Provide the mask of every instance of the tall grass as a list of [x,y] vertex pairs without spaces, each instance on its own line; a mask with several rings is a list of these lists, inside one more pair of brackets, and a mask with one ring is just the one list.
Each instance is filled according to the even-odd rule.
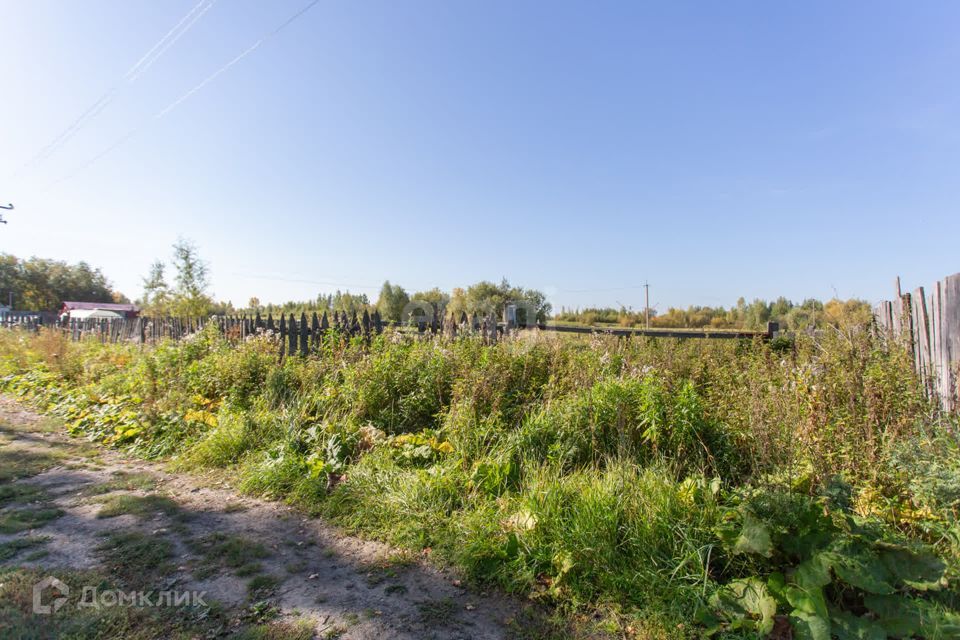
[[788,491],[813,501],[843,486],[851,509],[913,539],[936,545],[955,572],[960,544],[955,516],[960,497],[960,468],[930,442],[955,443],[955,427],[926,401],[907,354],[864,333],[832,331],[816,339],[800,336],[795,344],[657,339],[555,339],[533,335],[486,346],[473,339],[421,341],[387,333],[367,345],[330,338],[316,357],[277,359],[278,345],[266,336],[230,345],[211,327],[186,341],[146,349],[64,341],[54,333],[0,335],[4,389],[34,398],[45,409],[65,417],[69,428],[150,457],[171,457],[184,467],[232,469],[245,490],[291,501],[335,520],[347,529],[431,554],[464,569],[472,578],[553,603],[568,612],[603,611],[604,624],[639,629],[653,636],[697,637],[701,632],[692,621],[725,582],[755,568],[725,549],[717,535],[737,497],[754,490]]

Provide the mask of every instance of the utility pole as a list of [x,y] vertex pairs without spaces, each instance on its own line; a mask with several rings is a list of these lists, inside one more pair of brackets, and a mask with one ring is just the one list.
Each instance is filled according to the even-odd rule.
[[650,328],[650,317],[649,310],[650,312],[649,301],[649,283],[645,281],[644,287],[645,289],[645,319],[646,329],[649,330]]

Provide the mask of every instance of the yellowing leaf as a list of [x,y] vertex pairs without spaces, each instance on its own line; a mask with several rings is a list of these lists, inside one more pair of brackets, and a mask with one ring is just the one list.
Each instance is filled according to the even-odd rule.
[[537,523],[536,517],[528,511],[524,510],[516,513],[509,517],[504,523],[508,528],[519,531],[529,531],[534,529]]

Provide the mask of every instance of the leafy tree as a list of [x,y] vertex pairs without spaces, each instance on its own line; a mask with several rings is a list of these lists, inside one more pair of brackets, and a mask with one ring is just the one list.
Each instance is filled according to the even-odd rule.
[[844,301],[834,298],[823,305],[823,312],[826,322],[841,329],[851,328],[857,326],[865,326],[871,322],[873,316],[870,304],[864,300],[852,299]]
[[353,294],[348,291],[344,292],[337,290],[331,299],[329,307],[332,310],[338,312],[343,311],[349,315],[355,312],[359,314],[364,310],[371,307],[369,299],[366,294]]
[[794,331],[806,331],[814,328],[823,321],[823,303],[814,299],[806,299],[801,304],[793,307],[785,317],[779,319],[782,324],[782,328]]
[[[175,280],[176,286],[171,293],[164,278],[165,265],[158,260],[153,263],[149,274],[144,280],[144,299],[153,301],[157,306],[150,311],[157,313],[166,313],[186,317],[197,317],[210,315],[218,309],[209,293],[209,266],[200,258],[198,250],[192,242],[181,238],[173,246],[173,265],[176,272]],[[160,300],[156,301],[159,293]]]
[[127,301],[123,295],[113,290],[107,278],[97,269],[84,262],[72,265],[65,262],[34,257],[24,260],[9,254],[0,254],[0,302],[6,303],[12,291],[14,306],[20,309],[42,311],[55,311],[64,300],[99,302]]
[[446,310],[447,315],[452,314],[458,318],[462,314],[467,312],[466,290],[460,287],[453,288]]
[[508,303],[525,302],[531,304],[536,309],[537,321],[542,323],[549,315],[552,307],[546,300],[546,295],[537,290],[511,286],[507,280],[503,279],[498,285],[488,281],[482,281],[469,287],[465,291],[461,289],[455,289],[448,308],[452,312],[458,315],[461,311],[471,314],[476,313],[480,315],[491,314],[498,318],[502,317],[503,310]]
[[151,264],[149,273],[143,280],[143,295],[138,302],[145,313],[158,316],[169,314],[171,303],[171,293],[165,278],[165,266],[162,261],[156,260]]
[[442,318],[446,312],[447,306],[451,300],[451,296],[435,287],[426,291],[415,293],[410,300],[432,307],[434,316],[438,318]]
[[399,321],[403,310],[410,299],[406,291],[399,285],[392,285],[389,280],[384,282],[376,306],[384,320],[393,321]]
[[766,302],[756,298],[746,309],[746,314],[744,320],[746,328],[757,330],[765,328],[767,322],[770,318],[771,313],[770,308]]

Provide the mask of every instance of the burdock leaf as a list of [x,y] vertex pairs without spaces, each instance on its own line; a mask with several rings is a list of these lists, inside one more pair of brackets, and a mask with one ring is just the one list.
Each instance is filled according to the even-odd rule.
[[749,513],[745,513],[742,530],[734,545],[734,553],[752,553],[760,555],[764,557],[770,557],[773,552],[773,546],[770,535],[769,529],[764,524]]
[[945,563],[938,557],[930,553],[919,553],[903,548],[885,548],[880,551],[880,559],[889,572],[901,582],[907,586],[920,591],[939,590],[942,586],[942,581],[946,568]]
[[720,589],[714,599],[713,604],[730,618],[750,622],[749,626],[761,634],[768,634],[773,628],[776,611],[776,601],[770,594],[764,582],[756,578],[734,581]]
[[832,633],[840,640],[887,640],[887,633],[877,621],[857,616],[848,611],[834,611],[831,617],[832,625]]

